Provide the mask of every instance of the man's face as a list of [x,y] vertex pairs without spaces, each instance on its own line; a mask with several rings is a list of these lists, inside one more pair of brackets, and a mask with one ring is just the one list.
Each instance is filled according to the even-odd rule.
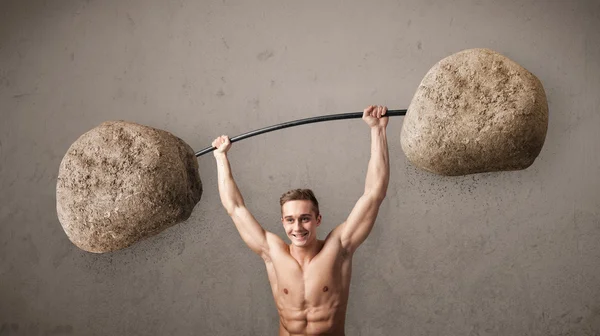
[[282,222],[286,233],[293,245],[300,247],[307,246],[317,240],[317,235],[316,228],[320,225],[321,219],[321,215],[316,216],[315,211],[314,213],[312,202],[308,200],[296,200],[286,202],[282,207]]

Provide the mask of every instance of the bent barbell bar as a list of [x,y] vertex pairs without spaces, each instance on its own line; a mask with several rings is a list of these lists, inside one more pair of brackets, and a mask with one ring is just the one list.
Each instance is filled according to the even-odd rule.
[[[336,120],[362,118],[364,112],[354,112],[350,113],[335,114],[313,117],[286,122],[266,127],[252,131],[230,138],[230,142],[232,143],[254,136],[278,130],[291,127],[307,124],[327,121]],[[406,109],[402,109],[400,110],[389,110],[386,112],[386,116],[402,116],[406,115]],[[209,146],[195,153],[195,156],[198,157],[215,150],[215,147]]]

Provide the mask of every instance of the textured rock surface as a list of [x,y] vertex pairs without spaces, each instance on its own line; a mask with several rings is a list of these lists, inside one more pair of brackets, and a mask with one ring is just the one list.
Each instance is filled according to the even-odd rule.
[[524,169],[532,164],[543,146],[548,126],[548,110],[546,96],[541,82],[531,73],[510,59],[489,49],[469,49],[447,57],[433,66],[425,76],[415,94],[404,119],[401,137],[401,143],[404,153],[413,164],[431,172],[443,175],[463,175],[483,172]]
[[57,213],[63,228],[70,240],[83,250],[99,253],[122,249],[140,240],[153,235],[189,217],[195,205],[201,199],[202,187],[198,171],[198,164],[192,148],[183,141],[168,132],[128,122],[111,121],[104,123],[84,134],[71,146],[61,162],[57,184]]

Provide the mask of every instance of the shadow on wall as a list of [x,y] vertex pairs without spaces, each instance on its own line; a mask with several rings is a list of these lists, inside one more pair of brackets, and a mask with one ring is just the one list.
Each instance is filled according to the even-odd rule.
[[17,323],[8,323],[2,322],[0,329],[0,336],[15,336],[19,335],[35,336],[39,335],[48,336],[53,336],[74,335],[74,328],[70,325],[60,325],[52,327],[44,328],[46,327],[40,327],[39,324],[30,324],[23,326]]

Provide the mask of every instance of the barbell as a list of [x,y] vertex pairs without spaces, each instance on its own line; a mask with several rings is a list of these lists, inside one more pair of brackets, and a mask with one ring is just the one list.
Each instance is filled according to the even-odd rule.
[[[244,133],[234,137],[230,138],[230,142],[232,143],[255,136],[262,134],[287,128],[308,124],[327,121],[362,118],[364,112],[354,112],[350,113],[346,113],[326,115],[313,117],[291,121],[270,126]],[[401,110],[388,110],[385,116],[402,116],[406,115],[407,109]],[[199,157],[216,149],[215,147],[209,146],[195,153],[195,157]]]
[[[469,49],[444,58],[430,69],[421,82],[408,108],[404,110],[389,110],[386,116],[404,116],[400,139],[403,152],[414,165],[433,173],[450,176],[487,172],[525,169],[531,165],[540,152],[546,136],[548,121],[548,108],[544,89],[539,79],[515,62],[489,49]],[[216,149],[211,146],[196,152],[181,139],[166,131],[125,121],[107,121],[79,137],[70,147],[61,162],[57,182],[57,216],[68,238],[77,246],[86,251],[100,253],[122,249],[187,219],[202,195],[202,185],[199,174],[197,158]],[[231,143],[265,133],[306,124],[336,120],[362,118],[362,111],[313,117],[283,123],[248,132],[231,138]]]

